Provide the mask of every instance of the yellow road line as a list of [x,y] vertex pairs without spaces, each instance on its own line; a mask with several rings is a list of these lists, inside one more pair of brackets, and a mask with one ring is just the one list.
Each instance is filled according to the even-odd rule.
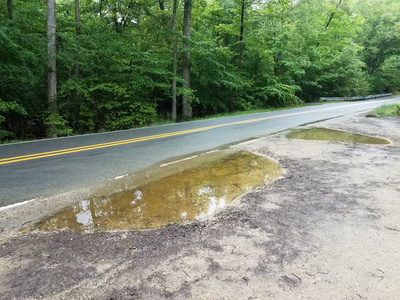
[[[8,164],[30,160],[62,155],[98,149],[116,146],[145,141],[163,138],[198,132],[209,130],[222,127],[259,122],[270,119],[281,118],[298,115],[318,112],[362,105],[366,103],[355,103],[357,104],[344,105],[335,107],[320,109],[309,111],[284,114],[240,121],[215,125],[193,129],[155,135],[129,139],[112,142],[91,145],[58,150],[54,151],[44,152],[8,158],[0,159],[0,165]],[[395,99],[375,101],[367,103],[382,103],[395,100],[400,98],[395,98]]]
[[[141,139],[151,137],[152,139],[161,138],[169,135],[167,134],[158,134],[160,135],[148,136],[150,137],[137,138],[130,139],[112,142],[91,145],[72,148],[63,149],[54,151],[38,153],[21,156],[13,157],[2,159],[0,159],[0,162],[8,161],[17,159],[28,158],[45,155],[52,154],[58,155],[65,154],[65,152],[69,153],[70,151],[74,151],[78,152],[83,151],[90,150],[96,147],[100,146],[107,147],[119,145],[121,143],[134,142],[141,141]],[[185,131],[186,132],[182,132],[182,134],[187,132]]]

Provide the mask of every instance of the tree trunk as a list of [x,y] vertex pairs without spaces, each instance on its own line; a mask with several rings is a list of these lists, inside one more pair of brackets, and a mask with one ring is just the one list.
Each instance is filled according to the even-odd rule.
[[7,0],[7,6],[9,18],[11,20],[13,20],[13,0]]
[[[325,26],[324,30],[326,31],[330,25],[331,22],[335,14],[335,12],[331,13],[331,14]],[[339,7],[341,4],[343,0],[339,0],[338,4],[336,5],[336,9],[339,8]],[[318,48],[320,44],[319,41],[316,46]]]
[[244,22],[245,4],[245,0],[242,0],[241,11],[241,19],[240,28],[239,47],[239,60],[238,62],[239,70],[241,69],[243,52],[243,44],[244,26]]
[[79,61],[79,42],[81,33],[80,16],[80,5],[79,0],[75,0],[75,17],[76,27],[77,45],[77,49],[75,59],[75,73],[76,77],[79,77],[80,70]]
[[[184,13],[183,36],[183,60],[182,64],[183,68],[183,89],[190,89],[190,49],[189,44],[191,32],[191,4],[192,0],[184,0]],[[183,118],[192,118],[192,108],[188,96],[184,94],[182,99],[183,111]]]
[[[75,15],[76,37],[76,42],[75,63],[75,74],[76,80],[79,80],[80,74],[80,38],[81,32],[80,11],[80,2],[79,0],[75,0]],[[81,120],[81,109],[82,111],[80,93],[77,89],[75,92],[75,115],[77,120]],[[80,132],[82,126],[80,122],[78,122],[78,127]]]
[[173,43],[173,72],[172,93],[172,120],[175,121],[177,120],[176,94],[177,88],[176,75],[177,77],[177,46],[178,40],[177,42],[176,26],[177,4],[177,0],[173,0],[173,16],[172,21]]
[[[47,41],[48,63],[48,110],[52,113],[57,111],[57,98],[56,100],[57,92],[57,77],[56,54],[56,25],[55,4],[55,0],[46,0],[47,14]],[[54,125],[50,125],[50,132],[54,132]],[[55,132],[52,137],[56,137],[57,135]]]
[[[328,20],[327,24],[325,26],[325,30],[327,30],[335,14],[334,12],[333,12]],[[338,4],[336,5],[336,9],[341,5],[342,1],[343,0],[339,0]]]
[[160,10],[164,11],[165,9],[164,0],[159,0],[159,4]]
[[116,33],[120,33],[120,26],[118,18],[118,9],[116,1],[112,6],[112,20],[113,18]]

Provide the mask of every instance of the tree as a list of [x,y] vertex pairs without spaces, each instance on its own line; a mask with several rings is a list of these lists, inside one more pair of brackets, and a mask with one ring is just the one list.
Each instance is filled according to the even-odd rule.
[[182,66],[183,70],[182,75],[184,81],[183,84],[183,88],[186,90],[183,95],[182,104],[182,114],[184,118],[192,118],[192,109],[190,101],[188,94],[188,90],[190,89],[190,68],[191,64],[190,57],[190,47],[189,42],[190,44],[191,30],[191,20],[192,0],[184,0],[184,9],[183,32],[183,57]]
[[173,10],[172,23],[173,45],[173,64],[172,85],[172,120],[175,121],[177,120],[177,98],[176,100],[177,92],[177,82],[176,78],[177,74],[177,44],[178,44],[176,28],[177,6],[177,0],[173,0]]
[[[56,51],[56,21],[55,0],[46,0],[47,14],[47,37],[48,41],[47,45],[48,55],[48,108],[51,115],[57,113],[57,74]],[[50,122],[49,125],[49,132],[52,137],[56,137],[55,125]]]
[[8,14],[10,20],[13,20],[13,0],[7,0],[7,4]]
[[[178,0],[141,0],[57,1],[57,29],[56,33],[54,0],[46,0],[49,20],[47,30],[41,0],[8,0],[0,3],[0,139],[34,139],[56,134],[85,133],[131,128],[150,124],[159,118],[176,120],[178,110],[183,119],[224,112],[271,107],[296,106],[300,100],[311,101],[322,96],[347,96],[399,90],[400,40],[400,2],[392,0],[291,0],[269,1],[237,0],[184,0],[182,9]],[[182,76],[176,74],[182,66]]]
[[[366,64],[368,73],[370,76],[372,84],[372,89],[376,91],[381,90],[381,86],[377,86],[383,81],[379,79],[381,72],[376,73],[391,56],[400,54],[400,5],[397,1],[383,0],[366,0],[358,2],[357,8],[363,16],[365,21],[362,27],[362,31],[357,41],[358,43],[364,47],[363,59]],[[387,69],[387,65],[383,68]]]
[[[79,38],[81,34],[81,30],[80,13],[80,5],[79,0],[74,0],[75,4],[75,18],[76,28],[77,44],[77,48],[79,48]],[[76,77],[79,77],[79,50],[77,50],[76,53],[75,72]]]
[[159,0],[159,4],[160,10],[164,11],[165,9],[164,0]]
[[245,0],[242,0],[241,5],[241,12],[240,27],[239,46],[239,64],[238,62],[239,69],[241,69],[243,52],[243,45],[244,27],[244,23],[245,5]]

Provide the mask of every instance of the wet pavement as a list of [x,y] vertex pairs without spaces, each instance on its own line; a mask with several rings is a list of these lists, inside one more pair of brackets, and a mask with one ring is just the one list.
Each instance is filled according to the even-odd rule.
[[196,166],[173,175],[169,175],[132,188],[127,184],[123,190],[100,197],[93,197],[80,202],[72,207],[63,210],[31,227],[23,231],[30,231],[36,229],[44,231],[53,231],[65,229],[71,231],[89,231],[147,229],[159,228],[171,224],[197,220],[211,215],[220,210],[237,197],[252,190],[261,184],[274,179],[282,175],[282,171],[278,164],[263,157],[247,152],[237,152],[224,155],[217,160],[196,165],[196,159],[191,163]]

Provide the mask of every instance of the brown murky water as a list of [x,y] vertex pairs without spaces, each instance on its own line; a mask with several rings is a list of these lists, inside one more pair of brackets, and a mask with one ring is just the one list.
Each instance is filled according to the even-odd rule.
[[62,211],[30,228],[48,231],[67,229],[71,231],[100,230],[119,230],[159,228],[169,224],[187,221],[191,221],[211,215],[240,195],[253,189],[268,180],[272,180],[282,175],[282,169],[275,163],[265,158],[246,152],[237,152],[221,158],[216,161],[207,163],[155,181],[147,183],[136,188],[123,190],[106,197],[99,197],[83,201],[71,208]]
[[318,140],[322,140],[342,142],[350,143],[369,144],[390,144],[390,142],[384,139],[369,136],[343,131],[334,130],[323,128],[313,128],[309,129],[303,129],[293,130],[286,135],[287,138],[294,139]]

